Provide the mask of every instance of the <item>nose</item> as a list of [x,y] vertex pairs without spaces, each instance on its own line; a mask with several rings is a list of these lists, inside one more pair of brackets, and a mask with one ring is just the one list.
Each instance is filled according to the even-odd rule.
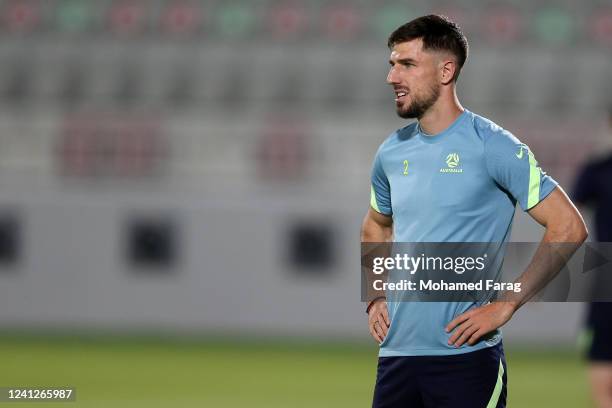
[[387,76],[386,81],[389,84],[395,84],[399,83],[398,78],[395,67],[393,67],[395,66],[391,67]]

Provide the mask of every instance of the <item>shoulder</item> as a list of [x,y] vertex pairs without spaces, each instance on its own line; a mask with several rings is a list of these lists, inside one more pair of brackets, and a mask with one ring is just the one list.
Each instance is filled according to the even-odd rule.
[[393,149],[399,144],[413,139],[417,132],[417,122],[412,122],[406,126],[395,131],[388,136],[381,144],[378,150],[379,153],[383,153]]
[[516,145],[522,143],[512,133],[491,120],[482,116],[472,113],[471,114],[473,127],[476,134],[482,141],[486,145],[509,144]]

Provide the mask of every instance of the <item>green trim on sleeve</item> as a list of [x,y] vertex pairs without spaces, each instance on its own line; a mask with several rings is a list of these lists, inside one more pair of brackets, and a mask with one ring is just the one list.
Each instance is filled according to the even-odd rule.
[[500,395],[503,388],[503,382],[504,368],[501,359],[500,360],[497,381],[494,389],[490,399],[486,407],[487,408],[496,408],[497,404],[498,404]]
[[371,185],[371,197],[370,204],[372,208],[376,211],[380,213],[381,212],[379,209],[376,199],[376,197],[373,185]]
[[527,210],[539,203],[541,174],[540,170],[537,165],[537,161],[530,149],[528,152],[530,170],[529,177],[529,191],[528,195]]

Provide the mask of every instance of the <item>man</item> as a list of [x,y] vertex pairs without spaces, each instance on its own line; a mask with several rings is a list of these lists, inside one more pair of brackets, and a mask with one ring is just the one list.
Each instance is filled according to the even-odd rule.
[[[612,302],[594,302],[589,305],[587,320],[587,332],[590,338],[590,344],[588,345],[589,377],[591,385],[591,392],[598,408],[612,408]],[[595,223],[596,237],[598,241],[607,243],[612,242],[612,185],[612,154],[609,153],[605,156],[588,163],[581,171],[575,184],[573,197],[576,202],[580,204],[593,206],[595,211]],[[608,123],[612,129],[612,109],[609,110]],[[598,287],[606,287],[608,282],[595,282]]]
[[[540,170],[531,151],[511,134],[490,121],[463,108],[456,94],[456,82],[468,53],[467,40],[457,25],[443,16],[429,15],[414,20],[398,28],[388,39],[391,67],[386,81],[393,87],[397,112],[400,117],[418,120],[393,133],[379,148],[373,164],[371,206],[362,224],[362,242],[504,242],[509,238],[516,202],[547,230],[534,257],[546,257],[546,244],[564,242],[583,243],[587,233],[581,216],[557,183]],[[499,329],[515,312],[555,274],[538,274],[533,261],[520,279],[527,289],[518,297],[480,306],[467,302],[442,303],[392,302],[380,297],[370,302],[367,307],[370,333],[380,345],[378,368],[373,407],[489,408],[506,406],[506,366]],[[555,259],[554,268],[556,273],[561,266]],[[573,249],[562,255],[571,256]]]

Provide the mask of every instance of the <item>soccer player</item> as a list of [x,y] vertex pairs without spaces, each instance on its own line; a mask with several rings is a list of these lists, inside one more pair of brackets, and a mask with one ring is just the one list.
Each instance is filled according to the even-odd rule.
[[[612,302],[594,302],[589,304],[587,319],[587,332],[590,338],[590,342],[587,355],[589,362],[589,377],[591,385],[591,392],[598,408],[612,408]],[[593,206],[595,210],[595,231],[597,240],[601,242],[612,242],[612,183],[612,153],[608,153],[606,156],[590,162],[582,169],[577,179],[573,193],[574,200],[580,204]],[[612,107],[608,117],[609,125],[612,130]],[[607,282],[595,282],[601,287],[609,282],[609,277]]]
[[[516,203],[547,230],[533,258],[545,256],[543,249],[548,243],[582,243],[586,238],[586,228],[580,214],[557,183],[539,168],[532,152],[513,135],[489,120],[467,110],[460,104],[456,90],[456,82],[468,54],[468,44],[465,36],[454,22],[442,16],[428,15],[416,19],[398,28],[389,36],[390,66],[387,81],[393,88],[397,113],[401,118],[418,120],[393,133],[383,142],[375,156],[371,180],[371,206],[362,224],[361,242],[506,242],[509,237]],[[371,301],[367,307],[370,334],[380,345],[378,368],[373,401],[373,407],[489,408],[506,406],[506,366],[499,328],[549,279],[525,272],[519,279],[528,290],[511,301],[489,303],[482,305],[466,302],[393,302],[382,296]]]

